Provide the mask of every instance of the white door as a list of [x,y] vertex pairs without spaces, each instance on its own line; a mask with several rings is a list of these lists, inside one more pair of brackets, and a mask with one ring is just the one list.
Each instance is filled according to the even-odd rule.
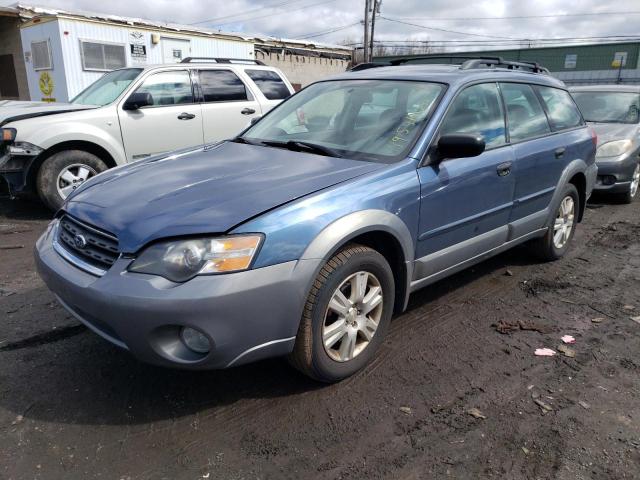
[[203,96],[202,111],[203,134],[205,144],[227,139],[235,136],[249,125],[251,118],[262,115],[262,108],[251,91],[239,77],[230,69],[218,68],[220,69],[203,69],[199,71],[199,82]]
[[162,37],[161,42],[163,58],[163,63],[179,63],[185,58],[190,56],[191,49],[189,40],[177,39],[174,38]]
[[119,107],[118,112],[127,160],[132,161],[152,155],[203,144],[202,120],[200,104],[194,102],[193,90],[189,72],[185,70],[171,70],[152,74],[146,78],[134,93],[147,93],[151,95],[152,104],[135,110],[125,110],[121,107],[126,101],[125,99]]

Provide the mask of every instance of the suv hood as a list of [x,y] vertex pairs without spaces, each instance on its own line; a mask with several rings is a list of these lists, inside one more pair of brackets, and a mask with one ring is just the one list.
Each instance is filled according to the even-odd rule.
[[595,131],[598,137],[598,146],[611,141],[627,139],[634,139],[638,134],[639,127],[638,124],[610,123],[607,123],[587,122]]
[[266,147],[226,142],[213,147],[146,160],[107,171],[97,176],[72,195],[63,207],[70,215],[118,236],[120,252],[134,253],[149,242],[161,238],[195,234],[224,233],[241,223],[264,212],[314,192],[379,169],[384,168],[383,164],[329,157]]
[[88,105],[79,105],[67,103],[32,102],[26,101],[13,101],[8,100],[4,101],[0,101],[0,126],[4,125],[10,122],[34,117],[62,113],[71,111],[91,109],[97,107]]

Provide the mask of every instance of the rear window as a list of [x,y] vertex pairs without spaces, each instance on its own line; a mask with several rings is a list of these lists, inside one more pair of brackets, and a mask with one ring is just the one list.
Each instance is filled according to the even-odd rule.
[[577,127],[583,124],[581,115],[575,103],[568,92],[557,88],[536,86],[546,106],[547,111],[553,130],[562,130]]
[[289,90],[283,80],[276,72],[267,70],[245,70],[246,74],[252,79],[266,98],[270,100],[275,100],[284,99],[291,95],[290,94]]
[[229,70],[201,70],[199,73],[200,84],[205,102],[217,102],[244,101],[248,100],[246,88],[244,84],[236,74]]

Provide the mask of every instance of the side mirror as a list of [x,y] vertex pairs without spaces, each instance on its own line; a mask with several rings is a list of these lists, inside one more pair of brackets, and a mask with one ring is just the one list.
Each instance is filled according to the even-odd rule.
[[481,154],[485,151],[485,141],[481,135],[467,134],[446,134],[440,137],[437,146],[438,159],[475,157]]
[[252,117],[250,121],[250,125],[252,126],[258,122],[261,118],[261,116],[254,116],[256,117]]
[[151,94],[147,92],[135,92],[130,95],[123,105],[123,110],[135,110],[139,109],[143,107],[149,106],[154,104],[153,98]]

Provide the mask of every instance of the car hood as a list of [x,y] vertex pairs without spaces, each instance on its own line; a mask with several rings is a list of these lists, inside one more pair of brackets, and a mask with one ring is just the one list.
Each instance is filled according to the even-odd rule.
[[632,139],[638,135],[639,128],[637,124],[608,123],[587,122],[594,130],[598,137],[598,146],[611,141],[627,139]]
[[65,103],[32,102],[28,101],[14,101],[6,100],[0,102],[0,125],[4,125],[10,122],[35,117],[63,113],[71,111],[90,109],[97,107],[85,105],[80,105]]
[[104,172],[93,179],[71,196],[63,208],[74,217],[116,235],[122,252],[133,253],[151,241],[161,238],[193,234],[224,233],[243,222],[264,212],[319,190],[384,167],[376,163],[329,157],[266,147],[225,142],[212,147],[146,160]]

